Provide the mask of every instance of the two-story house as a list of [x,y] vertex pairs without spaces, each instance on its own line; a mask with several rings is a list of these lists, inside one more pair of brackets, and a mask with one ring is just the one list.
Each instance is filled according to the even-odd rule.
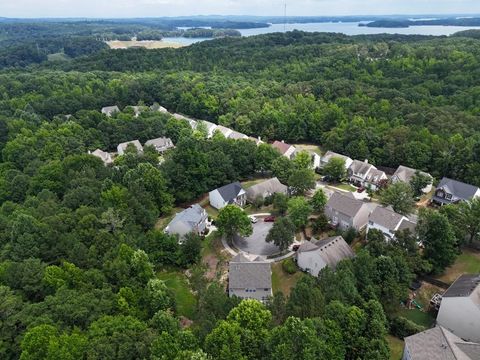
[[409,229],[412,233],[415,231],[416,223],[407,217],[403,215],[396,213],[391,207],[387,207],[377,206],[372,212],[369,216],[368,220],[367,231],[367,239],[368,237],[368,232],[373,229],[381,231],[385,236],[387,240],[391,240],[395,238],[395,233],[402,230]]
[[286,157],[291,160],[295,157],[297,150],[294,146],[288,144],[283,141],[275,141],[272,145],[272,147],[276,149],[280,154]]
[[349,181],[357,186],[369,187],[373,190],[377,190],[383,181],[388,179],[387,175],[383,171],[379,170],[374,166],[368,162],[368,160],[363,161],[354,160],[350,166],[347,171],[348,175]]
[[368,204],[360,200],[355,199],[352,193],[335,192],[329,199],[325,207],[325,214],[332,225],[344,230],[352,227],[358,231],[365,227],[368,223],[368,219],[371,209]]
[[171,139],[166,137],[162,137],[160,138],[152,139],[147,141],[144,146],[153,146],[157,152],[161,154],[167,151],[167,150],[171,149],[175,147]]
[[206,211],[198,204],[194,204],[188,208],[176,214],[165,229],[165,232],[169,234],[175,234],[179,236],[180,243],[188,233],[195,233],[199,235],[203,234],[207,227],[208,219],[208,215]]
[[332,158],[338,158],[342,159],[345,163],[345,170],[349,170],[347,169],[352,165],[353,161],[350,157],[340,154],[331,151],[327,151],[321,158],[319,167],[322,168],[329,163]]
[[211,206],[218,210],[219,210],[228,205],[231,204],[237,205],[241,207],[245,206],[247,200],[246,193],[239,182],[235,182],[221,187],[210,192],[209,195],[209,201]]
[[[391,179],[392,183],[400,182],[404,182],[405,183],[410,184],[412,180],[417,172],[422,175],[429,178],[432,182],[433,178],[430,174],[429,174],[425,172],[419,171],[415,169],[400,165],[392,176]],[[424,188],[422,190],[423,193],[428,193],[431,191],[432,187],[432,183],[430,182],[431,183]]]
[[438,185],[432,198],[432,202],[433,202],[439,205],[446,205],[463,201],[468,201],[474,198],[480,198],[480,188],[475,186],[451,179],[444,177]]

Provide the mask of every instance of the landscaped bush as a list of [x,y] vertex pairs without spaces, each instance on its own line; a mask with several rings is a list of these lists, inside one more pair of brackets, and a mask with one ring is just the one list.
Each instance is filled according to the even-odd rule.
[[390,333],[395,336],[402,339],[415,334],[421,332],[425,330],[425,328],[401,316],[400,316],[393,319],[390,324]]
[[297,269],[297,267],[292,258],[290,258],[282,261],[282,267],[284,271],[288,274],[292,274],[296,273]]
[[342,233],[342,235],[345,240],[348,244],[351,244],[353,242],[357,235],[357,231],[352,227],[350,227]]

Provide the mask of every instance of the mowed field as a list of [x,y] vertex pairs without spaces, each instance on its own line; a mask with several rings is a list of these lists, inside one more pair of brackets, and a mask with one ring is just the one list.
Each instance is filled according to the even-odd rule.
[[162,40],[158,41],[122,41],[116,40],[114,41],[110,41],[106,42],[111,49],[124,49],[134,47],[142,47],[148,49],[174,48],[179,48],[184,46],[178,43],[166,42]]

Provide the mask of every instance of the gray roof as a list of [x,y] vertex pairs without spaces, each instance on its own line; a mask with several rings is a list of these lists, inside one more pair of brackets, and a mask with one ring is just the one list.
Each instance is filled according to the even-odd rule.
[[469,297],[480,284],[480,274],[464,274],[459,277],[448,289],[443,295],[443,297]]
[[248,137],[248,136],[242,133],[235,131],[233,131],[229,136],[228,138],[231,139],[238,140],[243,139],[247,139]]
[[160,138],[152,139],[147,141],[145,144],[145,146],[147,146],[151,145],[151,146],[163,148],[164,147],[172,147],[174,146],[171,139],[170,138],[162,137]]
[[368,172],[366,178],[366,180],[374,184],[378,184],[382,179],[387,179],[387,177],[384,171],[379,170],[374,167],[372,167]]
[[307,241],[301,244],[301,245],[297,251],[297,253],[312,251],[318,251],[319,255],[325,262],[328,266],[334,269],[339,262],[347,258],[351,258],[355,256],[353,251],[343,238],[342,236],[336,236],[321,240],[312,239],[312,241]]
[[390,208],[383,207],[378,205],[369,216],[369,220],[390,230],[395,231],[400,224],[404,218],[404,216],[395,212]]
[[105,163],[110,163],[112,162],[112,158],[110,154],[99,149],[97,149],[90,154],[99,158]]
[[232,132],[233,132],[233,130],[222,125],[218,125],[216,129],[216,131],[218,131],[222,133],[225,137]]
[[139,152],[142,152],[143,150],[143,148],[139,140],[132,140],[134,141],[125,142],[118,145],[117,149],[121,149],[124,151],[126,150],[129,144],[133,144]]
[[120,110],[118,106],[107,106],[102,108],[101,112],[105,114],[109,114],[115,112],[120,112]]
[[207,218],[205,211],[200,205],[195,204],[190,207],[176,214],[174,218],[170,222],[167,227],[169,233],[177,233],[181,235],[186,234],[195,230],[195,226]]
[[157,103],[155,103],[149,108],[153,111],[158,111],[164,113],[168,113],[168,110]]
[[339,158],[345,161],[350,159],[349,157],[341,154],[336,153],[332,151],[327,151],[322,158],[322,161],[325,162],[329,162],[331,158]]
[[480,359],[480,344],[466,342],[441,326],[436,327],[405,338],[405,344],[409,351],[412,360],[476,360]]
[[365,204],[360,200],[355,199],[351,193],[345,193],[335,192],[330,198],[327,203],[326,206],[338,211],[339,212],[350,217],[355,217],[357,214]]
[[235,182],[230,184],[229,184],[219,188],[217,190],[225,201],[229,202],[237,198],[240,193],[243,189],[240,183],[239,182]]
[[368,172],[373,166],[373,165],[365,161],[353,160],[352,165],[351,163],[350,169],[353,173],[358,174],[361,176],[366,176],[366,175]]
[[213,130],[217,128],[217,125],[211,122],[204,120],[200,121],[205,125],[208,131],[209,131]]
[[398,231],[406,230],[406,229],[410,230],[411,233],[414,233],[416,228],[417,223],[411,220],[404,219],[400,224],[400,225],[397,230]]
[[257,261],[250,261],[242,254],[238,254],[229,262],[229,288],[238,289],[247,289],[266,288],[270,289],[272,287],[271,276],[271,267],[269,262],[256,260]]
[[286,193],[288,188],[288,187],[280,182],[277,177],[272,178],[252,186],[246,190],[247,197],[253,201],[257,196],[262,196],[266,193],[272,194],[277,193]]
[[461,199],[468,200],[472,199],[473,197],[479,189],[478,187],[458,181],[444,177],[438,185],[436,189],[443,188],[447,191],[445,192],[452,194]]
[[[411,183],[410,182],[414,176],[417,170],[412,168],[401,165],[397,168],[397,169],[393,175],[394,176],[395,176],[400,180],[407,183]],[[433,177],[429,174],[425,172],[419,171],[420,174],[427,176],[431,178]]]

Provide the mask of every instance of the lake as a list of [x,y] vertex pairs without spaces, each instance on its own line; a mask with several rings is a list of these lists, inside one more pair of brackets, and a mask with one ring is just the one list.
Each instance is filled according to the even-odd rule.
[[[476,27],[442,26],[412,26],[408,28],[378,28],[360,27],[358,22],[344,23],[340,21],[335,23],[308,23],[278,24],[273,24],[267,28],[245,29],[238,29],[243,36],[251,36],[276,32],[280,32],[298,30],[309,32],[331,32],[342,33],[348,35],[373,34],[385,33],[394,34],[406,34],[410,35],[414,34],[421,35],[450,35],[456,32],[471,29]],[[175,42],[184,45],[189,45],[194,43],[212,39],[202,38],[165,38],[164,40],[168,42]]]

